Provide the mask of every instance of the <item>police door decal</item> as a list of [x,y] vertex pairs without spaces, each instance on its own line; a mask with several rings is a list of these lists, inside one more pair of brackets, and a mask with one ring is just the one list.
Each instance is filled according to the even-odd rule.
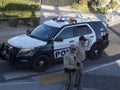
[[60,58],[64,56],[67,51],[68,53],[68,48],[64,49],[54,51],[54,58]]

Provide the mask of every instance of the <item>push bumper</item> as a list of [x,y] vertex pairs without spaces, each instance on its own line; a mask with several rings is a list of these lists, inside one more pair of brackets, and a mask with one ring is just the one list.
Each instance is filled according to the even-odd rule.
[[0,58],[1,60],[5,60],[11,63],[12,62],[13,62],[18,65],[29,66],[32,64],[32,55],[23,55],[25,54],[17,56],[18,53],[20,49],[12,46],[6,43],[1,43],[0,46]]

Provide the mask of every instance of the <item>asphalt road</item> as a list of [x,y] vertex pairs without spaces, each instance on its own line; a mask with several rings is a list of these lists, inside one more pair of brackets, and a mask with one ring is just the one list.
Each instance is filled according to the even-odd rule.
[[[23,80],[30,79],[32,77],[39,75],[44,75],[48,73],[52,73],[58,71],[62,71],[63,69],[63,68],[62,64],[58,64],[52,65],[48,71],[41,73],[37,73],[32,71],[31,69],[27,68],[21,68],[23,67],[17,68],[13,67],[8,64],[8,62],[0,60],[0,82],[3,83],[1,82],[6,82],[14,80]],[[108,63],[112,62],[116,60],[119,60],[120,58],[120,24],[114,26],[108,29],[111,29],[109,30],[110,40],[110,44],[108,48],[106,48],[101,58],[97,60],[93,60],[93,61],[88,59],[87,58],[85,62],[84,63],[84,67],[85,67],[84,69],[86,70],[90,68],[95,67]],[[83,86],[93,88],[97,88],[101,90],[120,90],[120,76],[119,72],[116,77],[116,75],[111,76],[113,75],[100,74],[102,73],[106,73],[101,71],[99,72],[101,72],[99,75],[98,71],[100,70],[94,72],[88,73],[86,73],[83,81]],[[112,69],[117,69],[112,67],[116,67],[114,66],[109,68]],[[4,35],[1,36],[4,37]],[[7,37],[6,35],[5,37]],[[119,66],[118,68],[120,68]],[[108,69],[107,71],[109,71]],[[111,74],[110,72],[109,74]]]

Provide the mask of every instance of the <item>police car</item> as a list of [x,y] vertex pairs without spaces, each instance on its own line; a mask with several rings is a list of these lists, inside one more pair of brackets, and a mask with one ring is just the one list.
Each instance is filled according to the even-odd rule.
[[108,30],[107,29],[101,21],[97,20],[89,20],[77,18],[69,18],[57,17],[52,20],[47,21],[35,28],[35,29],[27,31],[27,34],[20,35],[12,38],[7,41],[7,43],[2,43],[0,46],[0,56],[1,58],[6,60],[12,65],[28,65],[34,69],[32,70],[38,71],[38,72],[47,70],[50,64],[53,64],[51,63],[62,61],[62,58],[68,50],[68,48],[71,44],[75,44],[78,43],[79,39],[80,36],[84,36],[88,39],[87,40],[85,44],[85,49],[87,56],[93,60],[96,59],[100,58],[101,54],[102,56],[102,51],[108,46],[109,42],[108,38],[109,34]]

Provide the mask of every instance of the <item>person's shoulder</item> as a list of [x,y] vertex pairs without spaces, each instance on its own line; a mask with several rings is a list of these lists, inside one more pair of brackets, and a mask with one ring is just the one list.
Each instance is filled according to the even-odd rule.
[[65,56],[64,54],[64,60],[69,60],[70,56],[69,52],[66,52]]

